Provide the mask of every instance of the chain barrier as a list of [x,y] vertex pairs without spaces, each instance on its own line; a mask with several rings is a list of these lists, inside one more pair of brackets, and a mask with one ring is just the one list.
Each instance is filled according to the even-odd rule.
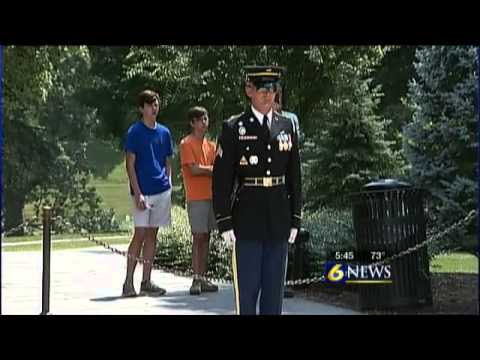
[[[179,276],[186,277],[191,277],[193,273],[189,270],[181,270],[169,267],[163,266],[157,264],[153,261],[148,260],[141,257],[136,257],[130,254],[126,251],[119,250],[111,246],[107,243],[96,239],[91,235],[89,234],[87,238],[90,241],[105,248],[113,253],[129,258],[131,258],[143,265],[145,264],[149,264],[153,267],[151,268]],[[223,283],[230,284],[231,280],[223,278],[211,277],[207,276],[203,276],[203,279],[219,283]]]
[[400,252],[384,260],[380,261],[370,264],[371,267],[383,265],[390,262],[417,251],[425,246],[430,244],[439,239],[440,239],[458,227],[465,223],[466,225],[475,215],[477,210],[471,210],[465,218],[458,221],[449,226],[442,231],[435,234],[427,238],[425,241]]
[[[425,241],[400,252],[386,259],[369,264],[372,267],[386,264],[413,253],[430,244],[442,238],[447,234],[464,224],[468,224],[476,214],[476,210],[471,210],[465,218],[456,222],[439,232],[428,237]],[[152,268],[158,270],[175,275],[185,277],[192,277],[192,270],[182,270],[155,264],[155,262],[131,255],[126,251],[116,249],[106,242],[98,240],[91,234],[87,234],[88,241],[92,242],[114,253],[128,258],[132,258],[143,265],[146,264],[151,264]],[[288,280],[284,283],[287,286],[307,285],[324,281],[326,276],[322,275],[304,279]],[[2,236],[8,236],[21,228],[26,226],[42,228],[42,224],[38,224],[33,222],[27,222],[19,225],[14,228],[2,233]],[[203,276],[205,280],[221,283],[229,284],[233,282],[229,279],[219,277]],[[58,217],[53,217],[52,222],[58,219]]]
[[[409,248],[384,260],[370,264],[370,266],[377,266],[385,264],[403,257],[417,251],[425,246],[430,244],[444,236],[463,224],[467,224],[475,215],[477,211],[473,210],[464,218],[458,221],[440,232],[429,237],[423,242]],[[115,253],[126,257],[130,257],[135,259],[142,264],[151,262],[140,257],[136,258],[126,252],[114,248],[107,243],[94,239],[94,237],[89,235],[87,239]],[[322,275],[309,278],[292,280],[285,281],[285,286],[290,286],[307,285],[324,281],[326,276]],[[157,265],[153,263],[152,267],[155,269],[181,276],[186,276],[188,277],[192,275],[190,271],[184,271],[172,269],[162,266]],[[213,281],[221,283],[231,283],[231,280],[223,278],[209,277],[205,276],[204,278],[210,281]]]

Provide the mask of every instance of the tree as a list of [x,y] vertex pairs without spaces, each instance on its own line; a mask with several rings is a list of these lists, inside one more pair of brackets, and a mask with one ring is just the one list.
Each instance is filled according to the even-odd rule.
[[50,76],[50,54],[48,48],[21,47],[11,46],[5,48],[5,63],[4,80],[5,92],[4,125],[5,137],[4,162],[5,220],[5,228],[9,230],[23,223],[23,209],[28,192],[46,176],[46,167],[38,165],[44,162],[50,163],[53,157],[52,150],[45,144],[45,134],[39,126],[37,109],[44,105],[49,91],[52,85]]
[[388,177],[395,177],[395,170],[399,161],[397,155],[390,150],[391,142],[385,140],[385,129],[388,123],[385,119],[379,117],[376,112],[381,96],[378,87],[371,88],[371,79],[363,78],[352,65],[344,63],[339,67],[334,84],[334,89],[330,94],[328,101],[318,108],[316,115],[318,119],[316,128],[307,135],[306,150],[309,158],[305,170],[307,204],[309,208],[317,208],[321,206],[326,206],[343,208],[350,205],[349,193],[360,191],[362,185],[376,179]]
[[8,47],[6,53],[6,70],[5,131],[6,135],[5,148],[5,184],[6,230],[23,223],[23,209],[27,201],[34,201],[38,217],[41,205],[48,204],[53,206],[54,214],[60,216],[70,213],[70,218],[81,218],[75,211],[87,206],[89,212],[98,211],[99,200],[93,189],[87,187],[89,171],[86,165],[85,149],[89,141],[93,140],[92,131],[95,127],[96,121],[93,110],[81,104],[78,98],[78,90],[88,84],[89,60],[87,49],[83,47]]
[[[146,86],[160,92],[162,108],[158,118],[173,130],[174,138],[178,139],[186,133],[187,125],[184,115],[188,107],[195,105],[203,105],[209,110],[211,122],[210,132],[214,137],[221,128],[221,122],[233,114],[243,111],[247,103],[243,89],[242,69],[245,65],[260,64],[280,65],[287,68],[285,79],[288,108],[299,115],[302,129],[314,144],[324,143],[322,156],[326,159],[335,156],[337,147],[329,147],[327,138],[342,136],[349,128],[352,121],[360,121],[366,113],[364,130],[368,133],[370,160],[365,157],[352,167],[344,167],[350,172],[339,178],[331,179],[321,190],[330,193],[340,189],[345,190],[354,188],[360,183],[391,169],[392,154],[388,154],[387,143],[382,143],[384,122],[374,115],[378,102],[379,92],[366,80],[391,47],[368,46],[363,47],[313,46],[159,46],[155,47],[135,47],[116,49],[91,47],[92,67],[97,77],[95,84],[99,86],[92,95],[90,104],[96,106],[105,123],[119,139],[123,136],[134,115],[125,108],[125,103],[135,110],[133,100],[136,93]],[[317,182],[313,180],[309,197],[313,204],[318,204],[321,191],[314,190]],[[337,126],[328,137],[324,137],[318,130],[332,124]],[[352,181],[345,187],[345,177],[350,175]],[[351,148],[355,156],[354,145],[340,144]],[[349,103],[357,104],[349,110]],[[318,159],[319,154],[314,151],[313,156]],[[346,156],[344,161],[355,160]],[[342,183],[338,188],[331,184]],[[367,161],[369,165],[362,164],[361,161]],[[324,169],[322,164],[316,171]]]
[[380,85],[384,95],[382,98],[378,108],[379,115],[392,121],[386,129],[386,139],[393,142],[393,149],[398,150],[402,150],[402,130],[405,125],[410,122],[412,114],[411,109],[406,102],[409,81],[413,78],[415,73],[414,64],[416,46],[395,46],[386,53],[381,62],[375,70],[374,75],[373,85]]
[[[431,205],[430,212],[435,228],[442,228],[449,223],[465,216],[475,205],[475,186],[474,177],[475,153],[479,144],[475,141],[475,100],[476,78],[475,70],[476,62],[475,48],[470,46],[433,46],[417,49],[415,62],[416,78],[410,83],[408,97],[413,113],[413,121],[404,128],[404,150],[411,167],[409,175],[412,183],[428,190],[431,195]],[[450,235],[441,248],[451,248],[463,243],[474,235],[474,224],[462,226]]]

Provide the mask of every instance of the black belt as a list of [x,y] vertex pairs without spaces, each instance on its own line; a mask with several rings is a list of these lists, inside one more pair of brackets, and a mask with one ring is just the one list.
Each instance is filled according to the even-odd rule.
[[265,187],[269,187],[281,185],[285,184],[285,176],[279,176],[275,177],[245,177],[243,180],[243,185],[246,186]]

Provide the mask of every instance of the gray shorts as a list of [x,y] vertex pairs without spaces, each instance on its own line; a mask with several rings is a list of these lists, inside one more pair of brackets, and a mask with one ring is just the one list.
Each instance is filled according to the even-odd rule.
[[187,201],[187,209],[189,221],[191,228],[192,233],[208,233],[213,230],[217,228],[216,220],[214,215],[213,206],[212,200],[196,200],[192,201]]
[[132,209],[134,225],[136,227],[166,227],[171,225],[171,198],[172,190],[170,189],[159,194],[151,195],[144,195],[147,207],[145,210],[139,210],[136,206],[134,197],[132,195]]

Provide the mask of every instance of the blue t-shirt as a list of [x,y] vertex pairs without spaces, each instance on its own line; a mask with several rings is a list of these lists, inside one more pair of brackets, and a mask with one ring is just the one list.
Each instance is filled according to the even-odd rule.
[[[161,193],[170,189],[170,183],[166,168],[166,161],[173,153],[173,144],[171,134],[168,128],[155,122],[155,129],[149,128],[140,120],[131,125],[127,133],[125,144],[125,151],[135,154],[135,170],[141,192],[145,195],[152,195]],[[130,185],[131,194],[133,195],[133,190]]]

